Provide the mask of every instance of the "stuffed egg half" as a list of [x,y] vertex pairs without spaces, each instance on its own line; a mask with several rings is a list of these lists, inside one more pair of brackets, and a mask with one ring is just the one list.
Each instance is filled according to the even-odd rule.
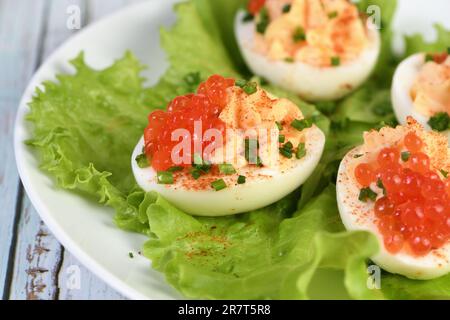
[[370,258],[378,265],[389,272],[400,274],[413,279],[431,279],[450,273],[450,178],[447,174],[450,170],[450,154],[447,148],[446,137],[435,132],[427,132],[410,117],[407,125],[394,128],[386,127],[378,131],[365,132],[364,144],[350,151],[342,161],[339,169],[337,183],[337,202],[343,223],[348,230],[364,230],[372,232],[379,239],[380,253]]
[[[249,6],[250,14],[243,11],[238,13],[235,22],[235,32],[238,44],[245,60],[252,72],[279,86],[296,93],[306,100],[314,101],[339,99],[352,91],[359,86],[368,78],[376,63],[380,50],[380,36],[377,27],[368,19],[362,18],[355,5],[345,0],[290,0],[269,0],[263,1],[255,0],[260,6],[252,5],[252,0]],[[252,13],[254,18],[250,19]]]
[[400,123],[405,124],[408,116],[412,116],[427,129],[432,129],[437,131],[444,132],[450,137],[450,60],[448,53],[431,54],[419,53],[411,56],[401,62],[397,68],[393,79],[391,92],[393,105],[396,116]]
[[[138,143],[132,155],[132,169],[137,182],[144,191],[156,191],[180,209],[193,215],[212,216],[230,215],[249,211],[264,207],[279,200],[299,187],[311,174],[320,160],[325,142],[325,137],[321,130],[309,120],[305,118],[299,108],[289,100],[276,98],[267,93],[253,82],[240,82],[235,84],[234,80],[217,76],[213,76],[199,86],[197,93],[177,98],[169,104],[167,112],[156,111],[149,115],[149,124],[142,139]],[[186,135],[191,136],[206,148],[213,147],[214,151],[211,155],[187,154],[186,163],[175,163],[172,151],[176,150],[178,141],[171,142],[169,138],[170,132],[178,128],[186,129]],[[219,130],[225,138],[222,145],[199,136],[208,136],[208,130],[196,132],[192,124],[196,120],[202,120],[206,128]],[[268,132],[267,136],[263,138],[263,132]],[[143,159],[146,164],[139,163]]]

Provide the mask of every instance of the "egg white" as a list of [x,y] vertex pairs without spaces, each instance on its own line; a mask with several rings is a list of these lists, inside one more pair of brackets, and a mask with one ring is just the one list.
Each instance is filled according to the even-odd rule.
[[340,214],[343,223],[347,230],[362,230],[371,232],[376,235],[379,242],[380,251],[371,258],[375,263],[385,270],[392,273],[400,274],[412,279],[430,279],[442,276],[450,272],[450,243],[432,251],[425,256],[417,257],[402,251],[396,254],[392,254],[386,250],[383,243],[383,239],[375,223],[376,219],[373,209],[374,204],[370,202],[365,203],[358,200],[360,190],[353,176],[348,169],[351,165],[353,161],[356,161],[355,156],[361,154],[361,147],[357,147],[348,153],[342,161],[338,172],[337,185],[337,201]]
[[207,216],[225,216],[254,210],[264,207],[281,199],[302,185],[315,169],[322,155],[325,143],[325,136],[319,128],[314,126],[308,129],[304,130],[305,138],[306,156],[301,159],[293,159],[290,167],[282,171],[274,170],[268,173],[266,168],[252,168],[253,174],[260,173],[266,175],[271,174],[263,178],[249,175],[245,184],[228,185],[225,189],[218,191],[212,189],[204,190],[188,190],[176,182],[171,185],[157,184],[155,171],[152,167],[140,168],[134,159],[142,152],[144,141],[142,137],[134,150],[131,160],[132,168],[136,181],[144,191],[156,191],[178,208],[192,215]]
[[255,27],[253,22],[243,22],[244,12],[240,11],[236,16],[235,25],[235,33],[238,44],[245,60],[252,72],[285,89],[295,92],[305,99],[311,101],[335,100],[343,97],[361,85],[370,75],[376,63],[380,50],[380,36],[379,31],[374,28],[368,28],[369,45],[355,61],[334,67],[318,67],[297,61],[290,63],[283,61],[274,61],[259,53],[253,49]]
[[[417,111],[413,103],[410,92],[413,85],[421,69],[425,63],[425,54],[419,53],[410,56],[401,62],[398,66],[393,77],[391,92],[391,98],[395,114],[397,119],[402,125],[406,124],[408,116],[411,116],[427,129],[431,131],[431,127],[428,125],[429,117]],[[447,130],[446,133],[450,141],[450,130]]]

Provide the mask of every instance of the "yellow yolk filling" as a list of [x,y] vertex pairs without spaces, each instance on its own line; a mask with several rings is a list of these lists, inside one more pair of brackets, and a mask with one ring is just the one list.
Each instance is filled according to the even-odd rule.
[[[325,67],[332,65],[332,59],[338,57],[341,63],[352,61],[358,57],[368,44],[367,31],[356,7],[347,0],[267,0],[266,5],[271,21],[264,34],[257,33],[255,44],[255,50],[264,54],[273,60],[283,60],[288,58],[303,62],[314,66]],[[280,7],[290,2],[292,7],[288,13],[282,13]],[[294,36],[300,32],[304,33],[304,41]]]
[[427,62],[421,69],[411,89],[411,95],[414,105],[418,112],[430,117],[439,112],[446,112],[450,114],[450,56],[442,63],[437,63],[433,61]]

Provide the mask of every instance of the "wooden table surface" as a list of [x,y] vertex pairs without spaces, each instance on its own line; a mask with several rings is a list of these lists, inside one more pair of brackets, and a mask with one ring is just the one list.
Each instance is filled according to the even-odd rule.
[[[78,30],[68,27],[68,20],[75,11],[80,10],[81,16],[81,28],[105,15],[122,7],[141,0],[0,0],[0,178],[0,296],[4,299],[125,299],[81,265],[54,237],[42,221],[30,202],[20,182],[16,167],[13,151],[13,139],[14,119],[21,95],[34,72],[52,51]],[[79,286],[68,285],[74,269],[80,272]]]

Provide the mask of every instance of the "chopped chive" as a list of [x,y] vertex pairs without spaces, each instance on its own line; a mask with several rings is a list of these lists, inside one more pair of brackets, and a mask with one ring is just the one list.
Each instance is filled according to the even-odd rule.
[[379,177],[377,180],[376,186],[377,184],[377,188],[378,187],[383,190],[383,194],[386,195],[387,193],[387,192],[381,179]]
[[149,163],[147,156],[146,157],[145,153],[143,153],[136,156],[135,160],[139,168],[144,168],[149,167],[150,164]]
[[428,53],[428,54],[425,55],[425,62],[435,61],[434,60],[434,59],[433,55]]
[[333,19],[337,17],[338,16],[338,12],[337,11],[333,11],[329,13],[328,14],[329,19]]
[[182,171],[184,168],[181,166],[175,166],[171,167],[166,171],[171,172],[173,173],[174,172]]
[[290,57],[287,57],[283,60],[288,63],[293,63],[294,62],[294,58]]
[[192,73],[188,73],[184,78],[184,80],[187,84],[191,86],[195,86],[201,83],[201,77],[200,72],[190,72]]
[[412,154],[408,151],[405,151],[401,153],[401,159],[403,162],[407,162],[409,159],[411,155]]
[[174,180],[173,175],[171,172],[165,171],[160,171],[158,172],[157,173],[157,178],[158,184],[173,184]]
[[223,179],[219,179],[214,181],[211,183],[211,185],[216,191],[219,191],[226,188],[227,186],[224,180]]
[[303,27],[300,26],[295,29],[292,37],[293,41],[297,43],[298,42],[305,41],[306,39],[306,35],[304,30]]
[[243,91],[249,95],[253,94],[253,93],[257,92],[257,83],[252,81],[251,82],[247,82],[247,84],[241,89],[245,90]]
[[226,163],[224,164],[219,164],[218,166],[219,170],[222,174],[229,175],[236,173],[236,171],[232,165],[230,164],[226,164]]
[[256,161],[256,166],[261,167],[263,166],[262,160],[258,155]]
[[244,184],[246,181],[246,177],[241,175],[240,174],[237,180],[237,183],[240,184]]
[[290,12],[291,8],[291,4],[288,4],[284,5],[282,9],[282,13],[286,13]]
[[265,7],[263,7],[260,11],[259,17],[259,21],[256,25],[256,29],[258,33],[264,34],[270,22],[269,20],[270,20],[267,8]]
[[200,171],[200,173],[207,173],[209,172],[211,168],[211,164],[210,164],[206,161],[203,160],[200,154],[196,153],[194,153],[193,158],[193,162],[192,167]]
[[235,85],[241,88],[242,88],[246,85],[248,81],[244,79],[239,79],[235,81]]
[[358,199],[363,202],[367,202],[368,200],[375,201],[377,196],[377,194],[368,187],[360,189],[360,193]]
[[448,178],[449,172],[445,170],[441,169],[440,171],[441,173],[444,177],[444,178]]
[[130,258],[134,258],[134,254],[131,252],[129,252],[129,256]]
[[201,174],[201,171],[199,169],[193,168],[192,168],[190,172],[192,177],[196,180],[200,178]]
[[279,131],[282,131],[283,129],[283,127],[281,123],[277,121],[275,122],[277,127]]
[[287,150],[291,150],[293,149],[293,145],[289,140],[288,142],[284,144],[283,148]]
[[300,131],[305,130],[303,129],[309,128],[312,126],[312,122],[308,119],[304,118],[306,119],[298,120],[296,119],[292,121],[291,126],[296,129]]
[[354,158],[359,158],[363,156],[363,154],[357,154],[352,157]]
[[300,143],[297,148],[296,154],[296,158],[298,159],[302,159],[305,155],[306,157],[306,150],[305,143]]
[[242,19],[243,22],[249,22],[254,20],[254,14],[253,16],[250,12],[246,12]]
[[278,138],[279,143],[284,143],[285,141],[285,135],[279,135],[279,140]]
[[331,65],[334,66],[339,66],[340,64],[340,57],[336,56],[337,57],[332,57],[331,60]]
[[279,149],[280,154],[287,158],[291,159],[292,157],[292,150],[290,150],[286,149],[282,147],[280,148]]
[[448,113],[446,112],[439,112],[429,119],[428,123],[433,130],[440,132],[448,130],[450,127],[450,117]]

